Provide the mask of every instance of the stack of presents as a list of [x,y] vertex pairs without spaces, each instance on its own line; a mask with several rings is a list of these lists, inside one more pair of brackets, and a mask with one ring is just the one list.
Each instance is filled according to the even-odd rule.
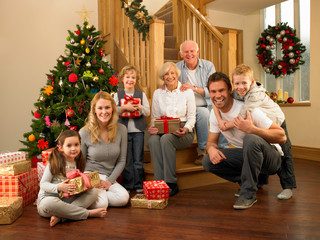
[[140,208],[157,209],[164,209],[168,204],[169,192],[169,188],[165,181],[161,180],[156,180],[158,181],[144,181],[143,184],[143,194],[136,194],[135,196],[131,198],[130,202],[132,207]]
[[0,154],[0,224],[10,224],[23,214],[23,208],[32,203],[34,203],[37,198],[39,187],[39,180],[43,173],[44,168],[48,159],[49,154],[51,150],[43,152],[42,156],[47,156],[40,159],[31,161],[27,157],[27,152],[12,152]]
[[[22,215],[23,208],[36,201],[39,188],[39,184],[50,155],[53,149],[49,149],[42,152],[42,158],[35,161],[28,160],[26,152],[13,152],[2,154],[0,154],[0,224],[11,224]],[[169,188],[167,184],[163,181],[144,181],[143,186],[143,190],[144,194],[137,194],[131,198],[131,206],[137,208],[162,209],[166,207],[168,203],[169,193]],[[76,174],[76,171],[71,178],[70,176],[70,181],[78,186],[84,186],[80,188],[77,187],[73,195],[87,190],[83,181],[82,176]],[[92,188],[100,184],[99,174],[97,172],[93,172],[88,175]],[[60,196],[64,198],[69,196]]]

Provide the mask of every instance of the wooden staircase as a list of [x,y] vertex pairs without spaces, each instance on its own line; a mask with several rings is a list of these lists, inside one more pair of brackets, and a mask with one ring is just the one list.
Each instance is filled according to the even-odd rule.
[[[105,52],[111,56],[110,62],[118,72],[125,65],[132,64],[136,66],[141,74],[141,84],[151,104],[153,92],[164,82],[158,80],[158,73],[161,66],[164,62],[168,61],[179,62],[179,46],[185,40],[193,40],[198,43],[200,51],[199,58],[205,59],[213,62],[217,71],[222,71],[228,73],[235,67],[234,54],[236,48],[233,41],[235,34],[228,32],[221,34],[219,30],[213,26],[188,0],[172,0],[160,11],[159,11],[151,22],[147,40],[143,42],[140,34],[133,28],[133,24],[125,14],[124,9],[121,9],[120,0],[98,0],[99,10],[99,26],[104,34],[104,39],[108,41],[104,48]],[[202,166],[195,165],[194,162],[197,156],[197,144],[195,139],[194,144],[183,150],[177,150],[176,159],[176,170],[179,188],[184,189],[224,182],[225,180],[205,171]],[[144,160],[145,180],[153,180],[153,174],[152,159],[147,145],[148,133],[145,133],[145,149]]]

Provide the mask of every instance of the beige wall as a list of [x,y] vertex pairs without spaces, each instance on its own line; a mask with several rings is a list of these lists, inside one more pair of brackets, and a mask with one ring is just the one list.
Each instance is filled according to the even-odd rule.
[[[97,26],[97,0],[35,0],[31,1],[19,0],[14,1],[8,0],[2,0],[0,19],[2,23],[0,34],[0,64],[1,68],[0,83],[0,108],[1,112],[0,125],[0,152],[17,150],[23,146],[19,141],[24,133],[30,130],[30,125],[33,118],[30,110],[35,110],[33,104],[37,101],[41,89],[46,83],[46,75],[56,64],[56,59],[65,49],[67,30],[75,30],[76,24],[82,25],[79,15],[74,12],[82,10],[83,5],[89,10],[95,11],[91,16],[91,24]],[[320,96],[320,83],[317,69],[320,61],[320,46],[318,42],[320,38],[320,30],[317,25],[320,21],[320,2],[316,0],[311,0],[311,107],[290,107],[282,108],[286,115],[289,132],[293,145],[312,147],[320,148]],[[260,68],[256,62],[255,49],[257,40],[260,34],[259,23],[259,12],[244,16],[227,16],[229,27],[244,30],[244,61],[253,67],[255,71],[255,76],[258,80]],[[221,24],[215,24],[219,26],[223,26],[222,22],[226,23],[220,14],[216,20],[211,20],[214,24],[219,20]]]
[[11,151],[15,151],[24,146],[18,141],[23,139],[23,134],[31,130],[30,126],[32,118],[31,110],[35,110],[33,105],[37,100],[40,93],[40,89],[46,85],[46,75],[56,64],[56,59],[64,52],[66,41],[68,34],[67,30],[76,30],[76,24],[83,25],[80,16],[76,11],[81,11],[84,5],[88,11],[90,10],[95,11],[90,15],[91,21],[89,23],[97,27],[98,18],[97,13],[97,0],[34,0],[30,1],[20,0],[1,0],[0,9],[0,20],[1,24],[0,39],[0,67],[1,71],[0,78],[0,108],[1,112],[0,125],[0,152]]

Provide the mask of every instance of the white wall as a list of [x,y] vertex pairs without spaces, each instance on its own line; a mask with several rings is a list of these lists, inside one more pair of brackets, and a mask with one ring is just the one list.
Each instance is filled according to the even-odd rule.
[[142,5],[146,6],[146,8],[148,11],[149,15],[153,15],[162,7],[168,2],[170,1],[168,0],[143,0]]
[[66,41],[68,34],[67,30],[76,30],[76,24],[83,25],[80,16],[76,11],[81,11],[84,5],[88,11],[94,11],[90,16],[91,19],[90,24],[98,28],[97,0],[1,0],[0,15],[1,28],[0,35],[0,64],[1,68],[0,83],[0,108],[1,112],[0,125],[0,152],[11,151],[15,151],[24,146],[18,140],[23,140],[23,134],[31,130],[30,126],[32,118],[31,110],[35,110],[33,105],[37,100],[40,93],[40,89],[47,83],[46,75],[56,64],[56,59],[64,52]]

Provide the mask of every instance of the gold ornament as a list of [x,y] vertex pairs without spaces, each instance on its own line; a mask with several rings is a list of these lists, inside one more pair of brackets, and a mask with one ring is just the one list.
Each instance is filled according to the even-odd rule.
[[87,30],[90,30],[91,29],[91,25],[87,24],[86,27]]
[[97,75],[93,77],[93,81],[96,82],[100,79],[99,78]]
[[59,61],[63,61],[63,58],[61,57],[58,58]]
[[80,65],[80,64],[82,60],[79,59],[79,56],[75,61],[76,65]]
[[40,102],[42,102],[42,104],[45,100],[43,96],[41,95],[39,98]]
[[60,124],[57,120],[53,120],[51,126],[51,127],[56,128],[60,127]]
[[81,45],[84,45],[85,44],[85,40],[83,38],[80,42]]
[[113,98],[114,98],[115,92],[111,92],[110,94],[112,97]]
[[88,48],[86,48],[85,51],[88,55],[90,53],[90,49]]

